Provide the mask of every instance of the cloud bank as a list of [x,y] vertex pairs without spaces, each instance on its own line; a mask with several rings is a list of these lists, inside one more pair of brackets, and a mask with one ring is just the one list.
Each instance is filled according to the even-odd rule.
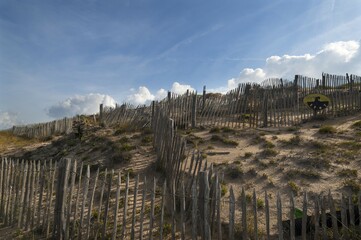
[[0,129],[8,129],[15,125],[18,125],[22,123],[18,118],[18,114],[13,112],[5,111],[0,111]]
[[324,45],[320,51],[314,54],[294,55],[272,56],[266,59],[265,67],[253,69],[251,68],[246,68],[241,71],[239,77],[228,80],[228,89],[235,88],[239,83],[248,82],[260,82],[268,78],[284,78],[293,79],[295,74],[299,74],[311,77],[319,78],[322,72],[344,75],[346,72],[361,75],[361,54],[360,41],[339,41]]
[[[158,90],[153,94],[151,92],[146,86],[140,86],[136,92],[128,96],[127,96],[126,100],[131,103],[135,105],[149,104],[152,101],[156,100],[160,100],[166,97],[167,96],[167,92],[166,90],[162,88]],[[181,84],[177,82],[174,82],[171,87],[170,91],[177,94],[184,94],[187,90],[191,91],[195,91],[196,90],[189,85]]]
[[109,107],[115,107],[116,101],[110,96],[97,93],[91,93],[86,95],[78,95],[69,98],[47,109],[47,115],[53,118],[71,117],[80,114],[93,114],[99,112],[99,105],[102,104]]

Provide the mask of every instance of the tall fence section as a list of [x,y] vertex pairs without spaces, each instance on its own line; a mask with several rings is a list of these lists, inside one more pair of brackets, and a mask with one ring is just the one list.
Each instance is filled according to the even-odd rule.
[[287,201],[282,201],[280,195],[273,196],[266,192],[257,195],[255,191],[246,192],[244,188],[239,189],[240,194],[236,197],[234,189],[230,188],[230,195],[226,198],[221,196],[221,178],[217,173],[212,171],[212,166],[206,167],[198,172],[198,176],[195,181],[184,181],[188,173],[183,172],[180,183],[177,188],[174,181],[170,185],[165,181],[157,184],[157,179],[140,179],[139,176],[131,177],[125,173],[104,170],[98,171],[91,178],[89,166],[77,166],[77,162],[69,159],[64,159],[57,163],[13,160],[3,158],[1,162],[0,177],[0,216],[6,226],[13,226],[57,239],[170,239],[293,239],[297,236],[302,236],[302,239],[356,239],[361,230],[359,218],[361,209],[361,194],[356,198],[342,195],[340,199],[334,199],[333,194],[329,193],[309,197],[307,193],[303,194],[302,201],[297,204],[294,197],[290,195]]

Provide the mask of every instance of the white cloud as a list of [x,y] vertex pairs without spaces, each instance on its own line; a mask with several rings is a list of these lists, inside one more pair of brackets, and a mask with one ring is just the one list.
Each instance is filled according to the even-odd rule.
[[172,85],[171,92],[178,94],[184,94],[187,90],[191,91],[195,91],[195,89],[194,89],[189,85],[184,85],[177,82],[174,82]]
[[[162,88],[156,91],[155,95],[145,86],[140,86],[136,92],[128,96],[127,95],[126,101],[130,103],[135,105],[148,104],[152,101],[155,100],[161,100],[167,97],[167,92],[166,90]],[[191,91],[195,91],[196,90],[189,85],[184,85],[177,82],[173,82],[172,86],[170,91],[177,94],[184,94],[187,90]],[[132,92],[135,89],[131,89]]]
[[7,129],[12,127],[12,126],[21,124],[22,122],[18,120],[18,114],[13,112],[5,111],[0,111],[0,129]]
[[145,104],[155,99],[155,96],[152,94],[151,93],[148,88],[144,86],[140,86],[137,92],[128,96],[127,99],[127,101],[131,103],[136,105]]
[[239,83],[248,82],[260,82],[268,78],[284,78],[293,79],[294,75],[299,74],[311,77],[320,78],[322,72],[344,75],[346,72],[361,75],[361,54],[360,41],[340,41],[326,44],[320,51],[314,54],[293,55],[273,56],[266,59],[265,67],[253,69],[251,68],[246,68],[242,70],[239,77],[228,80],[228,89],[235,88]]
[[114,99],[110,96],[97,93],[91,93],[86,95],[78,95],[69,98],[47,109],[47,115],[54,118],[70,117],[74,116],[78,114],[93,114],[99,112],[99,105],[102,104],[109,107],[115,107],[116,103]]

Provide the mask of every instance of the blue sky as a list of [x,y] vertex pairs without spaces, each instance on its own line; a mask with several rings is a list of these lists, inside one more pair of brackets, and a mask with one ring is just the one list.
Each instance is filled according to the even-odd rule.
[[334,1],[298,0],[203,1],[199,0],[165,1],[140,0],[124,1],[53,1],[29,0],[25,1],[3,0],[0,4],[0,127],[4,128],[12,124],[46,121],[65,115],[95,111],[100,100],[109,103],[131,101],[141,103],[164,96],[165,90],[183,91],[186,87],[201,91],[203,85],[210,89],[225,91],[241,81],[258,81],[264,77],[291,77],[295,74],[314,75],[320,76],[323,71],[341,74],[349,71],[360,75],[361,0]]

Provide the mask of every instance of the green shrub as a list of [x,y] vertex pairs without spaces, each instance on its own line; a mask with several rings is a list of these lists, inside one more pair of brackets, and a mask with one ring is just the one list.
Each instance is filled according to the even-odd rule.
[[268,148],[262,151],[262,155],[266,156],[267,157],[275,156],[278,155],[278,151],[277,151],[274,149]]
[[243,174],[243,169],[239,166],[230,166],[227,170],[227,174],[233,179],[235,179],[241,177]]
[[120,147],[121,152],[122,151],[123,151],[127,152],[135,149],[136,147],[136,146],[128,144],[129,143],[126,143],[124,144]]
[[361,128],[361,120],[356,121],[355,123],[353,123],[351,127],[354,128]]
[[265,204],[263,199],[259,198],[257,198],[256,205],[258,209],[260,209],[264,208]]
[[221,137],[222,136],[216,135],[212,135],[210,140],[213,141],[218,141],[223,143],[227,145],[234,146],[238,146],[238,142],[236,142],[236,141]]
[[335,131],[337,131],[335,127],[328,125],[324,125],[323,127],[322,125],[318,131],[321,134],[332,134],[337,132]]
[[225,183],[221,183],[221,195],[222,197],[225,196],[228,191],[228,188],[226,184]]
[[288,185],[292,191],[295,195],[298,195],[298,193],[301,189],[300,188],[295,182],[291,181],[290,182],[289,180]]
[[265,141],[265,145],[263,145],[267,148],[274,148],[275,146],[272,142],[268,141]]

